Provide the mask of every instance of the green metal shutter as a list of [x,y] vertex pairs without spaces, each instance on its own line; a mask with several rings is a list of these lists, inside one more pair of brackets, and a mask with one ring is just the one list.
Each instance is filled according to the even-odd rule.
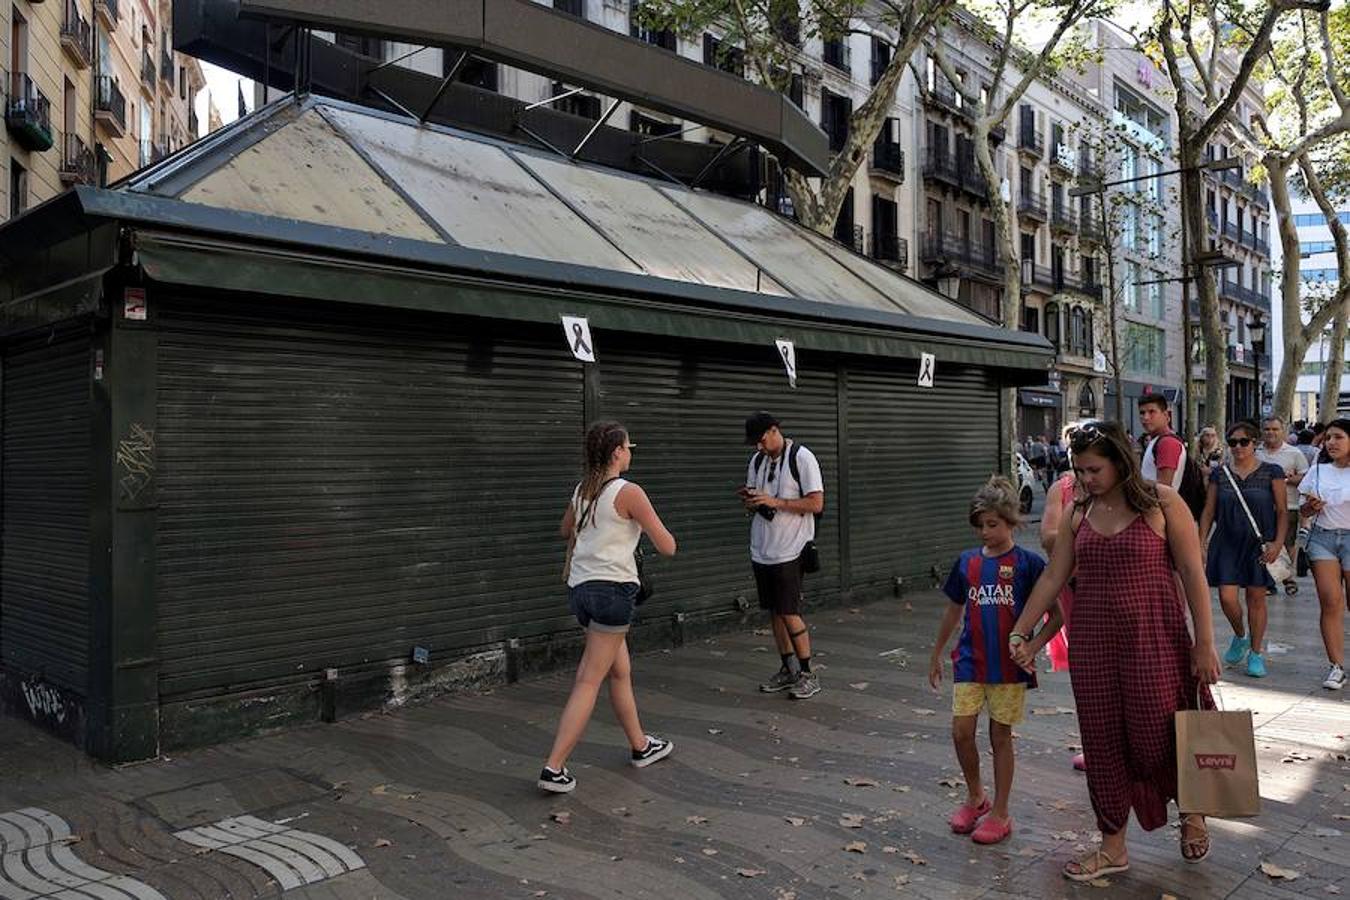
[[87,691],[89,643],[90,476],[91,464],[90,347],[87,337],[11,348],[3,358],[3,414],[0,419],[0,476],[3,486],[3,544],[0,553],[0,659],[11,670],[37,674],[49,682],[83,694]]
[[939,359],[935,388],[919,388],[915,362],[896,365],[850,363],[847,376],[851,501],[849,521],[854,587],[888,584],[898,576],[927,587],[930,570],[936,565],[943,575],[957,553],[975,542],[968,520],[969,501],[980,485],[998,468],[998,392],[986,372],[965,367],[944,369]]
[[307,680],[327,667],[377,667],[407,659],[413,646],[428,647],[436,662],[509,637],[557,630],[568,625],[557,525],[576,475],[583,397],[581,369],[561,340],[515,325],[514,334],[535,334],[538,342],[468,329],[463,320],[411,317],[332,307],[293,309],[232,304],[230,310],[160,301],[158,410],[161,480],[157,552],[162,694],[169,698]]
[[840,580],[838,498],[837,390],[835,368],[805,364],[799,374],[797,390],[792,389],[773,345],[735,355],[720,353],[716,345],[675,342],[647,343],[626,337],[623,352],[608,351],[602,338],[599,367],[602,415],[625,423],[638,445],[630,476],[644,487],[680,547],[674,560],[656,559],[650,567],[658,592],[644,612],[646,616],[677,611],[733,612],[738,595],[753,605],[757,603],[749,557],[749,521],[734,491],[743,484],[752,448],[744,445],[744,418],[756,409],[770,410],[782,420],[785,434],[813,450],[821,464],[827,508],[817,536],[824,569],[806,579],[807,602],[832,599],[838,595]]

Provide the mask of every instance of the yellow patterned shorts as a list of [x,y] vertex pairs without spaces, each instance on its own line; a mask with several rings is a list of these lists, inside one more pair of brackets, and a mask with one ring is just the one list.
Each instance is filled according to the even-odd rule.
[[991,720],[1010,726],[1020,723],[1024,716],[1026,683],[990,684],[962,682],[954,684],[953,695],[953,716],[976,716],[987,706]]

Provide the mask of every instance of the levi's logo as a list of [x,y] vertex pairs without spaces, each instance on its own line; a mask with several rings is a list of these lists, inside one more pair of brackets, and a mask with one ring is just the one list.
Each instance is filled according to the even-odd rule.
[[1194,754],[1196,764],[1199,769],[1221,769],[1232,770],[1236,768],[1236,754]]

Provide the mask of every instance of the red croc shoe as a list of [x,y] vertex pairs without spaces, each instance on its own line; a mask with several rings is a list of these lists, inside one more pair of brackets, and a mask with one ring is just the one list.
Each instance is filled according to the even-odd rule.
[[1012,818],[1000,821],[988,816],[982,820],[971,836],[974,843],[985,844],[996,844],[1006,839],[1012,834],[1013,828]]
[[979,806],[973,806],[967,803],[960,806],[952,815],[949,820],[952,831],[958,834],[969,834],[974,831],[979,820],[991,810],[991,802],[987,796]]

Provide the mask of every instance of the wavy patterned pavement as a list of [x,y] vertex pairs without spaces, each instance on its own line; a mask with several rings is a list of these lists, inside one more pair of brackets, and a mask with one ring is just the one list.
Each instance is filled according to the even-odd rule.
[[[165,898],[593,898],[669,898],[763,900],[916,897],[947,898],[1106,897],[1270,898],[1350,894],[1349,698],[1318,688],[1323,668],[1310,583],[1299,598],[1272,600],[1270,677],[1258,683],[1236,674],[1220,691],[1226,707],[1256,712],[1265,809],[1257,819],[1213,822],[1215,851],[1202,866],[1181,863],[1173,828],[1132,836],[1132,870],[1103,888],[1069,885],[1057,875],[1062,862],[1091,844],[1094,826],[1082,777],[1068,766],[1077,737],[1067,676],[1045,675],[1017,736],[1016,834],[1003,845],[983,849],[950,834],[945,819],[961,794],[948,732],[948,696],[928,690],[923,670],[944,599],[930,593],[810,617],[825,691],[807,702],[757,694],[754,686],[776,666],[768,637],[751,629],[634,660],[643,726],[677,744],[672,757],[642,771],[630,768],[621,734],[604,701],[571,763],[580,787],[569,796],[541,796],[533,784],[571,681],[566,671],[485,693],[448,696],[416,706],[249,740],[116,770],[102,768],[17,721],[5,720],[0,735],[0,811],[38,809],[70,829],[39,865],[121,879]],[[5,872],[34,847],[8,844],[14,824],[0,816]],[[30,891],[0,875],[0,898],[58,895]],[[1261,872],[1263,861],[1300,877],[1279,880]]]

